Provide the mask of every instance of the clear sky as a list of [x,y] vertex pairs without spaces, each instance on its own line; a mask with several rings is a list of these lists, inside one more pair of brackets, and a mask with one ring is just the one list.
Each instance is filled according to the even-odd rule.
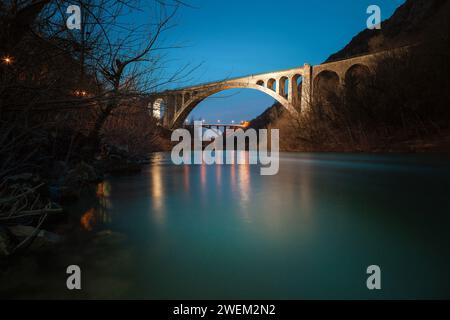
[[[395,9],[402,4],[405,0],[224,0],[185,0],[196,8],[182,8],[176,18],[177,26],[171,29],[165,36],[168,42],[184,46],[169,52],[170,61],[167,72],[172,72],[186,63],[202,65],[183,86],[234,77],[301,66],[305,63],[318,64],[327,59],[329,55],[341,49],[359,32],[365,28],[368,15],[366,11],[369,5],[375,4],[381,7],[383,20],[391,16]],[[249,89],[225,91],[204,101],[191,113],[190,117],[207,119],[209,121],[249,120],[258,115],[273,103],[273,99],[260,92]]]

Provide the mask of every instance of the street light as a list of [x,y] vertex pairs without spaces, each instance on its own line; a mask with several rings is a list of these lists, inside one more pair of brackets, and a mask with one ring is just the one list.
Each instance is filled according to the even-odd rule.
[[8,56],[4,56],[2,59],[3,63],[7,65],[11,65],[13,63],[13,59],[12,57],[7,55]]
[[83,90],[75,90],[73,94],[78,97],[84,97],[88,95],[87,91]]

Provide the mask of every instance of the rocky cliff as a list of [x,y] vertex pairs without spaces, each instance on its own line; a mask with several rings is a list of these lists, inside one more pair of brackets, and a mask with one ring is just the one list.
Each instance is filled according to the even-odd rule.
[[[341,50],[331,55],[325,62],[335,61],[363,54],[386,50],[387,49],[429,42],[436,43],[450,43],[450,0],[407,0],[404,4],[400,6],[390,18],[382,22],[382,26],[381,30],[372,30],[366,29],[358,34]],[[267,127],[284,114],[284,110],[277,102],[262,114],[252,121],[252,127],[258,128]]]
[[354,37],[343,49],[331,55],[326,62],[344,59],[357,55],[379,51],[408,45],[421,43],[432,40],[449,40],[450,24],[450,0],[408,0],[396,10],[392,17],[382,22],[382,26],[381,30],[372,30],[366,29]]

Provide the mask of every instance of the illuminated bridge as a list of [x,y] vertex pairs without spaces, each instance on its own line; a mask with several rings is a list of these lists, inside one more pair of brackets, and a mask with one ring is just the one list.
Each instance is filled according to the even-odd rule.
[[[240,88],[257,90],[271,96],[290,112],[294,114],[307,112],[311,103],[311,97],[324,85],[337,89],[345,84],[349,77],[373,72],[376,62],[381,55],[386,55],[387,52],[380,52],[314,66],[306,64],[300,67],[284,70],[258,74],[209,83],[173,90],[164,91],[150,95],[147,99],[147,105],[153,110],[153,114],[161,119],[162,125],[170,129],[175,129],[183,126],[190,112],[201,102],[210,96],[225,90]],[[207,124],[206,127],[225,127],[225,124]],[[240,125],[228,124],[228,127],[238,128]],[[406,49],[404,48],[394,49],[395,51]]]

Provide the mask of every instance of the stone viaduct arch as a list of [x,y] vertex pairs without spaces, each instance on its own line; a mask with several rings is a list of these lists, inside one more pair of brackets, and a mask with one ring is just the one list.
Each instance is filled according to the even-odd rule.
[[[325,82],[334,90],[342,86],[354,75],[373,72],[379,57],[393,51],[405,50],[405,47],[388,51],[381,52],[313,66],[306,64],[302,67],[254,75],[210,83],[152,94],[147,99],[152,107],[154,115],[161,118],[162,125],[170,129],[174,129],[181,126],[192,110],[201,102],[212,95],[225,90],[243,88],[257,90],[271,96],[292,113],[307,112],[310,107],[312,98],[318,93],[314,92]],[[160,107],[164,105],[164,110]]]
[[280,97],[276,92],[265,87],[261,85],[253,84],[246,84],[237,82],[211,88],[199,94],[195,95],[186,101],[184,105],[182,110],[176,114],[173,120],[173,126],[176,127],[181,126],[190,113],[197,105],[210,96],[225,90],[242,88],[249,89],[257,90],[271,96],[281,104],[287,109],[292,111],[292,107],[288,100],[284,97]]
[[[312,66],[306,65],[303,67],[263,74],[252,75],[247,77],[238,78],[174,90],[167,91],[156,94],[150,99],[149,104],[153,110],[153,115],[161,117],[162,123],[165,127],[172,129],[182,126],[191,111],[201,102],[210,96],[225,90],[242,88],[247,89],[257,90],[270,96],[292,113],[297,113],[300,109],[300,98],[302,94],[298,89],[297,80],[300,77],[304,77],[307,72],[304,70],[310,70]],[[160,108],[164,105],[164,111]]]

